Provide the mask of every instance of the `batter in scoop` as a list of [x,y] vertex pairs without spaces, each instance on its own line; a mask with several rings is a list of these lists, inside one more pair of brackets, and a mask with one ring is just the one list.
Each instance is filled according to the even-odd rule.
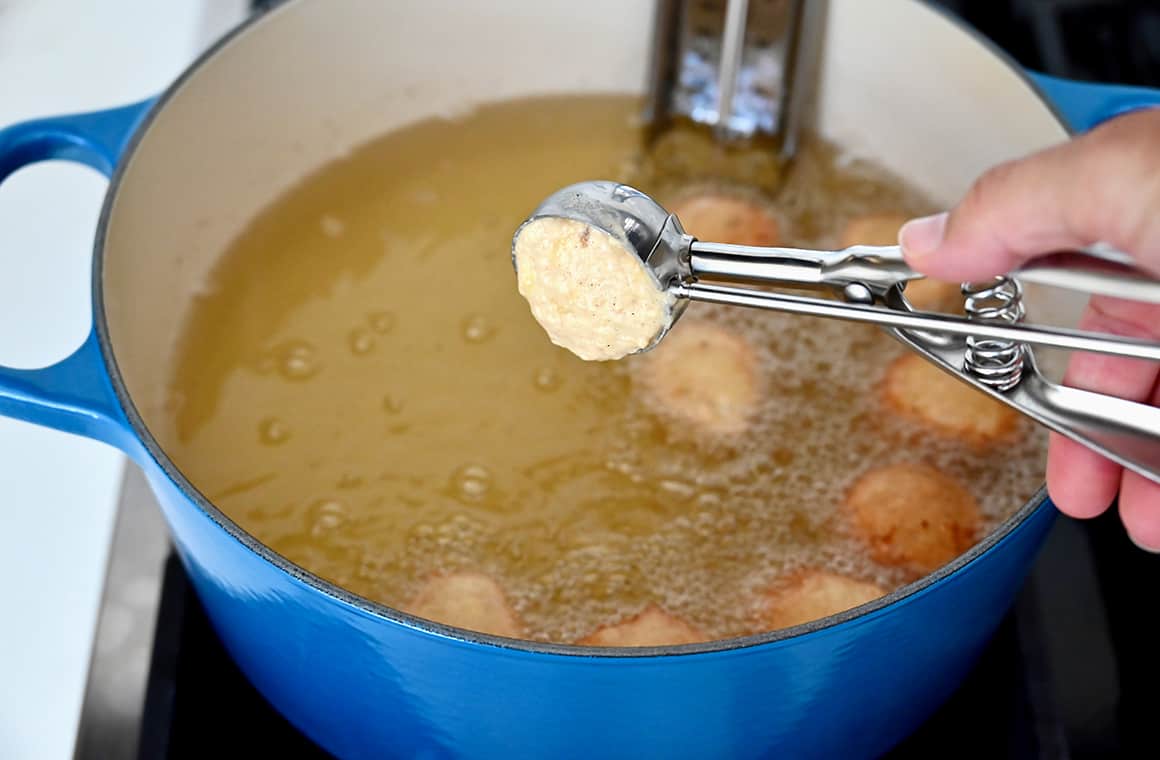
[[519,291],[528,302],[534,317],[548,334],[552,342],[586,360],[603,361],[619,359],[648,347],[670,322],[674,297],[666,292],[626,245],[605,232],[578,221],[547,217],[533,220],[520,230],[514,247]]

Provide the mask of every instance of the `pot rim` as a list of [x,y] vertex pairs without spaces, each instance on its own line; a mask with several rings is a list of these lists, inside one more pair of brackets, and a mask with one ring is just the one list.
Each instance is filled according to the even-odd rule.
[[[873,614],[945,581],[996,547],[1039,510],[1052,508],[1044,485],[1030,499],[971,548],[938,569],[865,604],[822,618],[787,628],[695,644],[642,647],[591,647],[508,638],[437,623],[362,597],[299,566],[272,550],[222,512],[187,478],[154,437],[133,402],[116,361],[106,319],[102,277],[106,238],[114,204],[123,176],[143,138],[166,105],[217,53],[246,34],[269,16],[281,13],[308,0],[288,0],[253,14],[200,54],[154,101],[133,132],[117,164],[103,202],[96,230],[92,262],[93,326],[115,397],[122,408],[131,430],[149,456],[187,499],[240,544],[270,565],[330,598],[368,614],[438,638],[531,654],[593,659],[650,658],[727,653],[783,642],[827,630]],[[1055,105],[1010,55],[945,9],[928,5],[924,8],[938,14],[999,59],[1029,87],[1070,136],[1074,133]]]

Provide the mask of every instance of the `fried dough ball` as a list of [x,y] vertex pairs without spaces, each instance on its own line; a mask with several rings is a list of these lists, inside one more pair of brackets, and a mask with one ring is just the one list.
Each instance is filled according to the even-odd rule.
[[511,607],[501,586],[491,576],[474,572],[457,572],[452,574],[433,576],[404,610],[419,617],[462,628],[507,637],[517,637],[521,635],[523,628],[515,612]]
[[886,401],[892,409],[931,428],[937,432],[978,446],[982,446],[1011,436],[1016,428],[1019,416],[1016,411],[969,385],[955,378],[916,354],[907,353],[895,360],[887,370],[883,384],[883,393]]
[[[881,213],[858,217],[848,222],[841,237],[840,247],[844,248],[856,245],[885,246],[898,244],[898,230],[909,219],[905,215],[894,213]],[[962,298],[957,284],[925,278],[909,282],[905,289],[906,298],[916,309],[924,311],[947,311],[961,308]]]
[[875,468],[861,476],[848,491],[845,506],[854,533],[868,545],[873,559],[881,564],[905,568],[917,574],[926,574],[953,559],[973,545],[980,521],[979,507],[971,494],[957,481],[931,466],[915,463],[901,463]]
[[757,202],[740,196],[714,191],[689,195],[679,199],[670,206],[669,211],[679,219],[686,232],[701,240],[737,245],[766,246],[776,245],[780,238],[780,225],[769,209]]
[[577,643],[583,646],[638,647],[662,646],[704,642],[708,640],[704,633],[683,620],[667,612],[654,604],[650,604],[647,608],[637,615],[618,624],[601,627]]
[[823,618],[863,604],[886,594],[886,590],[874,583],[861,581],[831,572],[819,570],[808,570],[796,573],[778,584],[762,597],[759,609],[759,621],[770,630],[785,628]]
[[960,290],[958,285],[926,278],[909,281],[904,290],[905,297],[916,310],[920,311],[943,312],[960,312],[963,301]]
[[897,213],[879,213],[863,215],[852,219],[846,224],[840,239],[840,247],[844,248],[856,245],[883,246],[897,245],[899,228],[908,220],[907,216]]
[[761,399],[764,383],[758,356],[748,341],[736,332],[711,322],[686,319],[678,323],[656,348],[640,357],[634,379],[645,395],[646,400],[664,414],[695,427],[698,432],[720,435],[736,434],[745,431]]

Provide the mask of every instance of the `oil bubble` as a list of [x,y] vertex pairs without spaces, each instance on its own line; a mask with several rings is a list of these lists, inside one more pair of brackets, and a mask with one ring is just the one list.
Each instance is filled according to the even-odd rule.
[[363,328],[356,328],[348,334],[348,345],[352,353],[356,355],[365,355],[373,350],[375,343],[374,339],[370,332]]
[[277,418],[265,418],[259,424],[259,437],[262,443],[269,445],[277,445],[282,443],[289,439],[290,435],[290,431],[287,425]]
[[318,537],[331,533],[343,525],[347,520],[348,515],[345,507],[341,502],[330,499],[325,499],[314,502],[308,509],[309,530],[313,536]]
[[691,498],[695,495],[696,491],[695,487],[682,481],[666,479],[660,481],[659,485],[662,490],[674,497],[682,499],[687,499]]
[[478,502],[486,498],[491,489],[491,474],[486,467],[476,464],[468,464],[456,470],[452,478],[452,489],[457,498],[469,502]]
[[547,392],[552,392],[559,388],[562,383],[562,379],[557,371],[552,368],[547,367],[543,367],[536,370],[533,377],[534,386],[538,389]]
[[492,337],[495,332],[495,328],[486,317],[479,315],[470,315],[464,318],[461,324],[461,332],[464,339],[470,343],[483,343]]
[[368,324],[375,333],[384,334],[390,333],[394,329],[397,319],[395,313],[388,311],[372,312],[367,318]]
[[320,228],[325,236],[332,238],[338,238],[342,237],[346,229],[345,223],[338,217],[332,214],[324,214],[320,219]]
[[412,194],[413,201],[419,204],[428,205],[437,203],[439,199],[439,195],[435,190],[428,188],[418,188]]
[[299,340],[293,340],[282,344],[275,349],[277,364],[280,374],[287,379],[298,381],[309,379],[319,371],[320,367],[315,348],[309,343]]

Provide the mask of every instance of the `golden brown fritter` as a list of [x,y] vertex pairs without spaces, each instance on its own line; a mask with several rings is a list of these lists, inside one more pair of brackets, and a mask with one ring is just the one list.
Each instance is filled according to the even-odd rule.
[[850,220],[844,228],[839,244],[841,248],[857,245],[882,246],[898,245],[898,231],[909,218],[904,215],[897,213],[880,213],[860,216]]
[[917,463],[901,463],[874,468],[861,476],[848,491],[845,506],[853,533],[868,545],[872,558],[881,564],[906,568],[915,574],[925,574],[938,568],[972,546],[981,520],[979,508],[974,498],[960,483],[931,466]]
[[701,240],[737,245],[768,246],[776,245],[780,238],[780,225],[770,209],[755,200],[720,192],[708,192],[685,196],[670,205],[669,211],[679,219],[686,232]]
[[795,573],[779,582],[761,597],[757,616],[760,623],[767,630],[786,628],[826,617],[863,604],[886,594],[886,590],[876,584],[858,580],[834,573],[820,570],[808,570]]
[[947,373],[917,354],[907,353],[895,360],[887,369],[882,388],[883,398],[892,409],[940,434],[958,439],[977,446],[984,446],[1014,436],[1020,415],[1013,409]]
[[708,640],[707,636],[699,630],[685,621],[665,611],[655,604],[651,604],[639,614],[620,623],[602,627],[577,643],[584,646],[633,647],[663,646],[703,642]]
[[656,348],[640,357],[634,373],[634,382],[647,402],[663,416],[694,426],[698,433],[729,435],[743,432],[748,426],[761,400],[764,385],[759,358],[748,341],[736,332],[711,322],[688,319],[678,322]]
[[435,576],[429,579],[413,600],[404,610],[417,616],[456,627],[507,637],[520,637],[524,629],[515,612],[511,607],[501,586],[488,575],[472,572],[457,572],[451,574]]

